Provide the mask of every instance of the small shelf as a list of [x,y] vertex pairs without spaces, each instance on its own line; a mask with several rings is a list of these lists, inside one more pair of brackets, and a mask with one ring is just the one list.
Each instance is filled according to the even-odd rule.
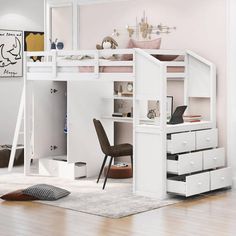
[[133,118],[131,117],[120,117],[106,116],[102,116],[102,119],[106,119],[116,122],[133,123],[131,122],[133,122]]
[[133,97],[124,96],[120,96],[114,95],[115,96],[108,97],[104,97],[104,99],[108,99],[121,100],[133,100]]

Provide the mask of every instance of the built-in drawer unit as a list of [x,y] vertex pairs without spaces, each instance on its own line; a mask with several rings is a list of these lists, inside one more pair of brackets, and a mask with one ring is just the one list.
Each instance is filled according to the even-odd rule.
[[177,155],[178,154],[172,155],[168,155],[167,166],[167,172],[170,173],[180,175],[196,172],[201,171],[203,167],[202,158],[202,152],[194,152],[192,153],[183,154]]
[[210,190],[214,190],[217,189],[231,186],[232,184],[231,168],[227,167],[229,168],[224,168],[212,171],[210,171]]
[[173,177],[167,180],[167,190],[169,193],[173,193],[185,196],[187,197],[209,191],[210,189],[210,173],[208,172],[204,172],[202,173],[185,176],[179,176]]
[[167,152],[171,154],[173,154],[187,152],[194,150],[195,150],[195,132],[185,132],[183,133],[177,133],[168,135],[167,140]]
[[217,149],[212,149],[204,151],[203,152],[203,170],[212,169],[225,166],[225,152],[224,148],[215,148]]
[[214,148],[218,146],[218,130],[216,129],[210,129],[206,130],[196,131],[196,150],[211,148]]
[[84,163],[69,163],[65,161],[60,160],[46,159],[40,159],[39,162],[39,174],[42,175],[48,176],[61,177],[70,179],[74,179],[84,177],[86,177],[87,170],[86,169],[86,164]]

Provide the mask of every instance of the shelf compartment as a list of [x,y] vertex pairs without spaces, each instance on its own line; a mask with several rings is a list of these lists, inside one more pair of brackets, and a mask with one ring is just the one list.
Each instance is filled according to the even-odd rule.
[[109,99],[113,100],[111,99],[116,100],[133,100],[133,97],[130,97],[126,96],[128,97],[124,96],[119,96],[113,95],[115,96],[107,97],[102,98],[105,99]]
[[133,123],[131,122],[133,122],[133,118],[131,117],[120,117],[106,116],[102,116],[102,119],[105,119],[110,120],[116,122]]

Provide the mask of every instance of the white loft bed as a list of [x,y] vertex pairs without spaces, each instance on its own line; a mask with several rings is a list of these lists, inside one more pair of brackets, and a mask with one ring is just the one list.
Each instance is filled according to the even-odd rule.
[[[120,50],[108,50],[29,52],[25,54],[25,156],[25,173],[30,175],[30,158],[36,158],[40,160],[40,173],[55,176],[62,176],[72,178],[83,176],[89,177],[97,175],[102,161],[102,155],[92,122],[93,117],[103,119],[103,123],[111,141],[114,137],[114,122],[133,122],[134,163],[135,167],[134,176],[134,192],[144,195],[153,196],[160,198],[166,198],[166,191],[173,192],[166,184],[167,160],[167,134],[172,135],[177,140],[181,140],[173,134],[182,135],[186,132],[194,134],[201,130],[206,130],[206,138],[203,134],[203,143],[208,141],[204,148],[217,148],[216,109],[216,70],[214,64],[190,51],[167,50],[118,49]],[[208,100],[208,113],[200,123],[188,123],[172,126],[166,124],[166,109],[167,81],[179,80],[184,84],[183,95],[183,103],[191,108],[192,104],[191,98]],[[132,81],[134,85],[133,100],[134,118],[115,118],[110,115],[114,112],[114,99],[118,99],[114,95],[114,81]],[[158,124],[147,125],[141,122],[147,113],[147,100],[159,101],[160,107],[160,119]],[[133,61],[112,60],[102,60],[104,54],[111,54],[120,55],[132,54]],[[161,61],[153,57],[161,55],[170,56],[181,56],[184,60]],[[183,185],[180,192],[175,188],[174,192],[187,196],[206,191],[206,189],[185,193],[183,189],[187,186]],[[45,59],[41,62],[30,62],[31,56],[41,56]],[[68,57],[77,57],[86,55],[92,56],[89,60],[68,59]],[[68,132],[66,136],[63,132],[65,114],[67,114]],[[181,150],[181,145],[188,146],[188,136],[183,142],[177,145],[177,150]],[[212,133],[214,142],[209,139],[208,134]],[[171,146],[175,145],[173,140],[168,142]]]

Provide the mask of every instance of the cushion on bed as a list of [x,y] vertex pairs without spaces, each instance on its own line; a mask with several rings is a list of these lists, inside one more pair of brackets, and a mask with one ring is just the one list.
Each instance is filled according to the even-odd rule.
[[52,201],[57,200],[66,196],[70,194],[70,192],[64,189],[56,187],[51,185],[43,184],[39,184],[30,187],[24,190],[23,189],[23,193],[39,199],[40,200]]
[[154,57],[161,61],[172,61],[178,58],[180,56],[178,55],[153,55]]
[[157,38],[157,39],[145,41],[139,41],[131,39],[130,40],[130,44],[131,48],[149,49],[160,49],[161,43],[161,38]]
[[[161,43],[161,38],[157,38],[157,39],[145,41],[139,41],[132,39],[129,40],[127,48],[132,48],[149,49],[160,49]],[[122,60],[132,60],[132,54],[124,54],[126,55],[122,55]]]
[[23,190],[17,190],[6,194],[2,196],[1,195],[1,199],[8,201],[29,201],[38,200],[37,198],[23,193]]

